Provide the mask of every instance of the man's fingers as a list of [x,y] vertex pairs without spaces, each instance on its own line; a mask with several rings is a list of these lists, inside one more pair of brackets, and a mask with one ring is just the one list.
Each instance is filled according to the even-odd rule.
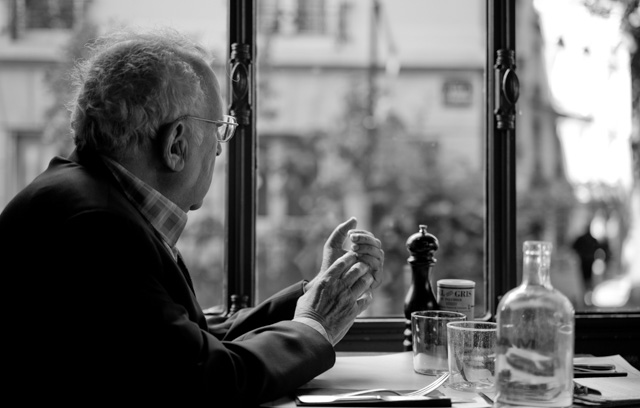
[[351,286],[351,290],[354,296],[358,299],[367,291],[371,289],[371,285],[374,281],[373,277],[370,273],[366,273],[354,282]]
[[355,217],[351,217],[350,219],[341,224],[337,226],[331,234],[327,241],[327,246],[341,248],[350,230],[356,227],[357,221]]
[[356,253],[351,251],[349,251],[335,261],[326,271],[326,275],[331,277],[340,278],[344,273],[358,261],[358,257]]
[[359,279],[370,271],[370,267],[366,264],[361,262],[358,262],[352,266],[345,273],[342,277],[343,281],[347,287],[352,287]]
[[378,270],[382,268],[382,259],[375,256],[372,256],[367,254],[363,254],[359,252],[356,252],[357,255],[359,260],[367,264],[371,267],[372,270]]
[[357,300],[356,305],[358,314],[362,313],[363,311],[367,309],[372,302],[373,300],[373,295],[371,290],[366,290]]
[[349,248],[360,255],[367,255],[371,256],[380,260],[384,257],[384,251],[380,248],[369,245],[354,244]]
[[365,245],[370,245],[377,248],[381,248],[381,241],[373,236],[373,234],[368,231],[362,230],[350,230],[346,233],[351,237],[351,241],[358,244]]

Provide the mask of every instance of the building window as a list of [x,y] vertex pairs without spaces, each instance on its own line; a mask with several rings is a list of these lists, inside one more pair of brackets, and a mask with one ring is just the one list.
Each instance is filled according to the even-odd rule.
[[295,35],[299,34],[310,35],[327,35],[329,30],[328,13],[328,8],[326,0],[263,0],[258,2],[258,11],[260,15],[259,26],[262,32],[284,35]]
[[467,107],[471,105],[473,101],[473,85],[470,81],[463,79],[449,79],[443,84],[442,95],[445,106],[458,107]]
[[28,30],[51,30],[55,29],[70,30],[77,26],[84,12],[87,0],[10,0],[10,9],[11,13],[10,26],[11,36],[14,40],[20,38]]
[[76,15],[76,8],[79,0],[24,0],[25,6],[26,29],[70,29],[74,27]]
[[327,29],[326,18],[326,5],[324,0],[299,0],[297,3],[297,8],[295,16],[295,21],[298,33],[321,34],[325,34]]

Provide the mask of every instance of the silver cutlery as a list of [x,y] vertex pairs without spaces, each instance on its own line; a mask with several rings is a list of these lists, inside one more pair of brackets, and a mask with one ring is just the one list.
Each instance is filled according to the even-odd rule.
[[475,401],[471,399],[431,398],[432,397],[418,396],[376,395],[362,395],[352,396],[330,395],[299,395],[296,400],[303,405],[316,405],[347,404],[357,406],[370,406],[368,405],[358,405],[361,404],[375,403],[377,405],[381,403],[386,403],[390,406],[413,406],[436,407],[451,407],[453,403],[470,403]]
[[433,382],[422,388],[408,393],[400,393],[394,390],[383,388],[371,389],[352,392],[340,395],[335,397],[344,397],[359,396],[365,394],[386,392],[394,394],[398,396],[424,396],[435,390],[441,386],[449,377],[449,372],[445,372],[435,379]]
[[494,401],[494,400],[484,393],[482,392],[478,392],[478,393],[488,404],[493,405]]
[[598,372],[612,372],[616,370],[616,366],[612,364],[574,364],[573,369],[574,367],[574,372],[591,372],[589,373]]

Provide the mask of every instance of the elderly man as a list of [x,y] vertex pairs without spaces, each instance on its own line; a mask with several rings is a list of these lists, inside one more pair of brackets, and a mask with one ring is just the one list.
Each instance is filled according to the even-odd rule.
[[[185,225],[188,211],[199,209],[210,186],[215,161],[237,126],[233,118],[224,115],[219,85],[202,49],[174,32],[115,35],[99,42],[92,57],[79,66],[77,76],[78,94],[72,108],[71,124],[76,148],[69,158],[54,157],[47,169],[11,201],[0,216],[0,244],[6,261],[3,270],[7,321],[3,365],[12,378],[3,388],[20,396],[22,401],[79,403],[88,407],[102,402],[164,404],[227,406],[251,405],[284,395],[331,367],[335,360],[334,346],[344,335],[358,314],[369,306],[385,258],[379,240],[366,231],[355,230],[356,222],[353,218],[336,227],[325,245],[322,264],[315,279],[290,286],[255,308],[245,309],[217,326],[209,325],[197,301],[188,272],[175,245]],[[341,249],[347,234],[356,245],[349,252]]]

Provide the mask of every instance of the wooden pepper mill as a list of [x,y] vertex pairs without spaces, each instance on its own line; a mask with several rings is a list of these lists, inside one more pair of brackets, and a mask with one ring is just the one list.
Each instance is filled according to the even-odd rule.
[[404,304],[405,326],[403,345],[404,351],[412,351],[411,313],[416,311],[431,310],[438,310],[438,304],[431,285],[430,278],[434,265],[437,261],[434,256],[435,251],[440,247],[437,238],[433,235],[427,232],[427,225],[419,225],[419,231],[409,237],[405,244],[411,256],[407,260],[411,268],[412,276],[411,284],[406,295]]

